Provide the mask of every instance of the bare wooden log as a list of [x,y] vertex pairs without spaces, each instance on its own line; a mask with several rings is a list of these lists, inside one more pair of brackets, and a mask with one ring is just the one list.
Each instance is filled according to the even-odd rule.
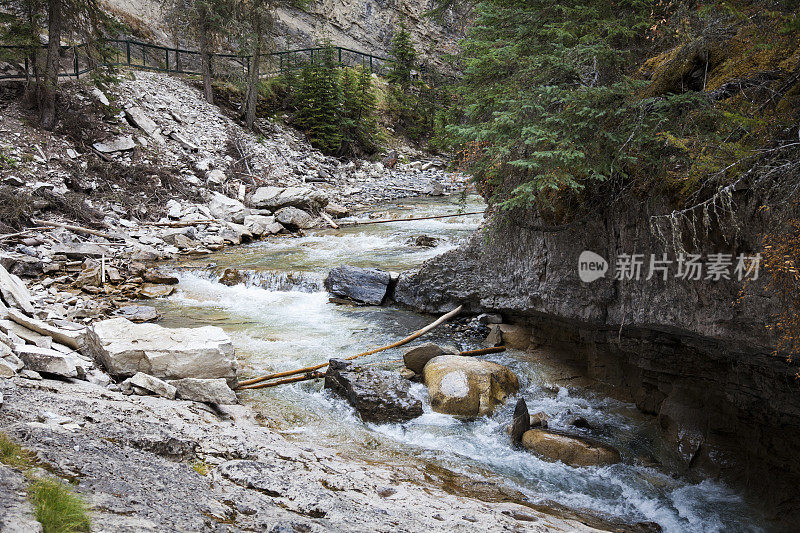
[[329,225],[334,229],[339,229],[339,225],[335,223],[331,217],[326,213],[324,212],[320,212],[320,217]]
[[436,215],[420,217],[375,220],[350,222],[341,224],[343,226],[352,226],[374,224],[400,222],[415,221],[424,220],[439,219],[457,217],[475,215],[484,215],[485,211],[478,211],[474,212],[469,212],[453,214],[440,215]]
[[0,240],[5,240],[20,237],[31,233],[36,231],[50,229],[54,228],[56,226],[50,225],[46,226],[41,226],[29,228],[19,232],[1,235],[0,236]]
[[[324,378],[326,374],[319,372],[309,372],[306,375],[286,378],[271,382],[263,382],[247,386],[238,387],[238,390],[248,390],[265,388],[269,388],[280,385]],[[505,346],[500,346],[496,347],[460,352],[459,356],[476,356],[485,355],[502,352],[506,350]],[[367,364],[366,366],[371,366],[380,364],[397,363],[402,362],[402,359],[388,361],[381,361]]]
[[[416,339],[440,325],[459,313],[463,306],[459,305],[458,307],[447,313],[432,323],[417,331],[405,338],[392,344],[373,349],[353,356],[347,357],[346,360],[351,360],[370,355],[406,344]],[[318,370],[327,366],[330,363],[327,362],[312,366],[289,371],[281,372],[239,382],[237,387],[244,387],[269,380],[286,377]]]
[[325,377],[325,374],[320,372],[312,372],[305,375],[287,378],[272,382],[266,383],[261,383],[248,386],[239,387],[237,390],[248,390],[266,388],[272,387],[284,384],[299,382],[315,379],[320,379]]
[[96,230],[74,225],[51,221],[47,221],[39,219],[31,219],[34,223],[42,225],[47,225],[59,227],[78,233],[81,233],[105,238],[109,240],[118,240],[120,237]]
[[204,220],[190,221],[162,222],[147,222],[143,223],[144,225],[160,227],[185,227],[204,224],[218,223],[221,221],[214,219],[202,219]]

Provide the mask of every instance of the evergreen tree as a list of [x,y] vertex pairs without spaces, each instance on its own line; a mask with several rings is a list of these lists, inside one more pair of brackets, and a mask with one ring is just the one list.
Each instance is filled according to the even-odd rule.
[[339,122],[340,91],[334,47],[329,43],[325,43],[323,48],[314,60],[304,67],[299,77],[298,86],[294,100],[297,111],[294,118],[295,123],[304,129],[310,141],[323,152],[330,154],[338,153],[343,139]]
[[653,3],[642,0],[488,0],[478,6],[476,23],[464,43],[465,80],[461,93],[466,123],[448,128],[454,139],[462,145],[476,147],[468,168],[504,207],[553,207],[553,200],[616,177],[623,178],[630,172],[653,164],[654,125],[663,119],[658,102],[645,103],[633,96],[638,84],[626,76],[625,68],[631,61],[633,52],[648,26]]
[[412,42],[410,34],[407,30],[405,22],[401,22],[398,30],[393,37],[389,54],[391,61],[391,69],[387,75],[387,79],[391,84],[398,85],[407,91],[412,82],[412,72],[417,56],[417,54]]
[[375,140],[377,133],[376,100],[372,87],[371,72],[363,67],[343,68],[341,72],[340,83],[342,98],[342,104],[340,110],[340,121],[343,139],[341,153],[351,155],[361,155],[361,152],[372,153],[376,150]]

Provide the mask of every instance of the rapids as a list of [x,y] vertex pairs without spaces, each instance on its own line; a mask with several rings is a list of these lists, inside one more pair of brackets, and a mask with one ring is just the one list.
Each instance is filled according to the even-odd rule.
[[[512,351],[487,357],[513,369],[520,378],[521,392],[533,414],[541,410],[551,416],[550,428],[567,429],[603,440],[619,448],[624,462],[613,466],[578,468],[544,461],[529,453],[512,449],[505,428],[510,422],[515,398],[488,418],[467,422],[432,412],[426,402],[425,415],[406,424],[364,425],[347,403],[322,390],[321,383],[309,382],[243,393],[240,397],[263,417],[264,423],[295,440],[329,445],[342,456],[395,466],[400,477],[423,483],[447,483],[466,494],[484,494],[487,481],[507,492],[538,503],[556,502],[564,506],[601,512],[632,521],[653,521],[669,532],[702,531],[763,531],[760,515],[729,487],[711,480],[689,481],[671,470],[670,452],[659,439],[655,420],[640,414],[632,404],[620,402],[583,388],[552,384],[549,368],[530,354]],[[393,307],[358,307],[329,303],[321,282],[327,270],[342,263],[398,271],[416,267],[429,258],[453,248],[480,226],[481,216],[358,226],[309,231],[306,236],[274,238],[173,264],[181,284],[173,297],[156,301],[166,326],[218,325],[227,331],[234,341],[244,377],[295,368],[353,354],[398,340],[429,322],[431,318]],[[463,200],[411,201],[387,207],[383,212],[402,217],[481,210],[482,204],[476,196]],[[479,347],[480,337],[443,327],[424,339],[469,349]],[[363,362],[398,370],[402,348],[368,357]],[[243,271],[243,283],[229,287],[216,281],[227,267]],[[441,244],[430,249],[409,244],[418,235],[438,237]],[[576,416],[584,417],[593,429],[571,429],[568,422]],[[426,388],[418,384],[411,390],[424,400]]]

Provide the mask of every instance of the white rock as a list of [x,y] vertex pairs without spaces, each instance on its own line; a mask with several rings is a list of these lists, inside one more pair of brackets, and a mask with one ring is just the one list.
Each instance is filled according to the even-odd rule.
[[30,318],[16,310],[10,309],[8,315],[11,320],[24,327],[39,334],[47,336],[73,350],[78,350],[82,345],[83,337],[85,330],[70,330],[59,328],[41,320]]
[[136,144],[132,136],[123,136],[110,140],[110,141],[94,143],[93,146],[96,150],[102,153],[111,153],[131,150],[135,148]]
[[58,375],[64,377],[78,377],[78,371],[76,365],[75,359],[66,355],[51,349],[28,345],[24,345],[17,348],[17,354],[25,364],[27,370],[32,370],[38,373],[45,373]]
[[16,307],[29,314],[34,314],[34,309],[32,302],[32,297],[26,286],[19,277],[8,272],[5,268],[0,265],[0,294],[5,303],[9,307]]
[[[170,399],[174,399],[176,395],[176,387],[158,378],[139,372],[133,376],[124,381],[122,385],[133,385],[159,396]],[[224,379],[220,380],[225,383]]]
[[239,201],[219,193],[213,193],[212,197],[208,204],[208,207],[212,215],[216,218],[241,224],[250,211]]
[[128,119],[132,124],[151,136],[159,130],[157,124],[149,118],[141,108],[136,106],[124,110]]
[[178,219],[182,216],[183,210],[181,204],[174,199],[170,199],[166,204],[167,212],[167,217],[174,219]]
[[10,378],[16,375],[16,369],[9,363],[4,359],[0,359],[0,378]]
[[177,396],[181,399],[216,404],[228,405],[237,403],[237,399],[235,394],[224,379],[208,379],[186,378],[170,382],[177,390]]
[[270,186],[268,187],[261,187],[254,192],[250,200],[252,205],[257,208],[275,210],[284,207],[294,207],[302,209],[320,209],[327,205],[328,201],[327,195],[321,191],[315,189],[303,187],[293,187],[285,188]]
[[218,169],[214,169],[206,173],[206,179],[208,183],[218,185],[225,183],[226,179],[225,175],[222,171]]
[[244,218],[244,227],[254,235],[261,236],[269,233],[270,228],[276,223],[274,216],[254,215],[249,215]]
[[232,343],[227,335],[221,328],[210,326],[198,328],[182,328],[168,329],[152,323],[135,324],[124,318],[115,318],[95,323],[87,335],[86,349],[113,377],[128,377],[140,372],[164,379],[179,379],[188,377],[203,378],[225,378],[231,386],[235,386],[237,379],[237,364]]

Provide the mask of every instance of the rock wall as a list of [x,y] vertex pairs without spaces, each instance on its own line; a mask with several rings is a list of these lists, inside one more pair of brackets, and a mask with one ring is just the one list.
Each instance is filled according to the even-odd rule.
[[[578,255],[588,249],[610,260],[610,270],[618,253],[675,254],[650,232],[649,216],[665,210],[656,205],[629,205],[560,232],[544,233],[527,229],[524,218],[496,216],[464,246],[425,263],[419,271],[402,275],[395,290],[394,300],[417,309],[438,313],[462,303],[471,312],[501,312],[506,320],[523,326],[513,341],[519,347],[553,355],[616,396],[633,401],[645,412],[657,415],[664,433],[675,446],[684,468],[737,480],[760,493],[776,515],[800,510],[796,489],[791,488],[800,478],[800,468],[795,451],[800,443],[800,383],[795,378],[796,367],[771,354],[775,339],[765,325],[779,305],[764,292],[765,277],[744,284],[735,279],[728,281],[662,279],[617,281],[610,275],[588,284],[579,280]],[[735,249],[719,236],[710,236],[703,253],[717,252],[753,254],[760,244],[759,236],[768,221],[751,218],[742,227]]]
[[[306,11],[282,8],[277,12],[276,43],[278,49],[311,47],[324,38],[330,39],[333,44],[377,55],[386,55],[396,28],[401,21],[405,22],[420,55],[437,63],[439,54],[456,52],[457,41],[463,34],[464,27],[469,19],[469,10],[465,8],[450,9],[439,23],[424,14],[435,7],[434,0],[413,1],[409,0],[358,0],[354,2],[342,0],[321,0],[310,3]],[[171,46],[173,41],[163,21],[162,9],[156,0],[107,0],[106,4],[114,10],[139,20],[163,42]]]

